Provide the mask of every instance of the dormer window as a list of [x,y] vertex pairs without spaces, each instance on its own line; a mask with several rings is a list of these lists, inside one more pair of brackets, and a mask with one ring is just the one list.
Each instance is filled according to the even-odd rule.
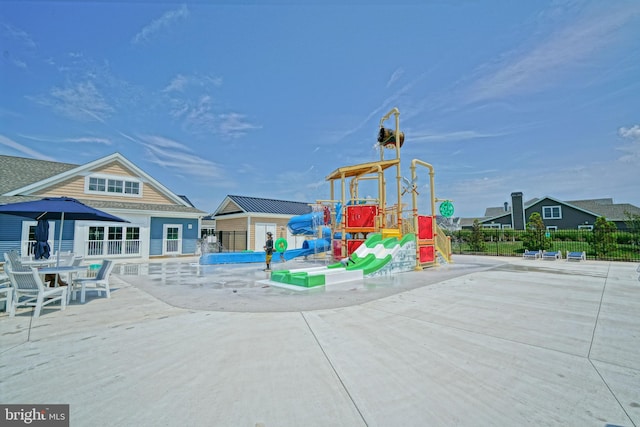
[[139,197],[142,195],[141,186],[141,182],[127,178],[100,176],[90,176],[85,181],[85,192],[96,194],[117,194],[127,196]]

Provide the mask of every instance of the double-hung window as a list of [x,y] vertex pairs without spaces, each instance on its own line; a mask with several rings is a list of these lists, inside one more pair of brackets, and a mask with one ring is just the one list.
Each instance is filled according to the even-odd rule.
[[562,215],[561,206],[544,206],[543,205],[542,210],[543,216],[542,214],[543,219],[562,219]]

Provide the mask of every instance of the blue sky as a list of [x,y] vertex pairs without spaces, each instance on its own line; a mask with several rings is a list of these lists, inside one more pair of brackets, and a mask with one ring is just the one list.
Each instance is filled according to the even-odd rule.
[[[376,138],[381,117],[396,106],[400,111],[400,126],[407,136],[402,150],[403,176],[409,178],[410,161],[416,158],[434,165],[436,196],[454,201],[457,216],[480,217],[488,206],[501,206],[513,191],[523,191],[525,200],[546,195],[565,200],[612,197],[615,202],[640,205],[640,1],[484,1],[364,2],[318,2],[138,2],[0,1],[0,154],[82,164],[118,151],[177,194],[187,195],[199,209],[212,213],[227,194],[305,201],[329,198],[329,186],[324,178],[338,167],[379,160]],[[426,173],[418,177],[421,211],[427,213],[428,180]],[[393,201],[395,170],[387,177]]]

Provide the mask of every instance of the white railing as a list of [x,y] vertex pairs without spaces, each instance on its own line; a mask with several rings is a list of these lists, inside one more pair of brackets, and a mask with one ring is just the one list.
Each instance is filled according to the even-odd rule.
[[180,240],[174,239],[170,240],[165,240],[165,253],[177,253],[179,250]]
[[85,253],[87,257],[100,256],[129,255],[140,255],[140,247],[141,245],[139,240],[132,240],[120,241],[122,240],[102,241],[92,240],[85,243],[86,248]]

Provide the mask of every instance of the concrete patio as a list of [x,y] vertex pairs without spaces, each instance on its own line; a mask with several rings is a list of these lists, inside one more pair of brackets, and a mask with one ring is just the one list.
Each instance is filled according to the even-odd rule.
[[[0,403],[70,404],[70,426],[460,426],[640,426],[640,284],[635,264],[597,261],[575,262],[490,257],[454,256],[455,264],[396,276],[342,284],[334,288],[293,291],[266,284],[262,265],[196,266],[195,258],[116,266],[111,300],[88,295],[87,304],[72,303],[65,311],[46,308],[40,318],[32,319],[30,309],[21,310],[14,319],[0,312]],[[293,268],[310,262],[292,261],[275,268]]]

